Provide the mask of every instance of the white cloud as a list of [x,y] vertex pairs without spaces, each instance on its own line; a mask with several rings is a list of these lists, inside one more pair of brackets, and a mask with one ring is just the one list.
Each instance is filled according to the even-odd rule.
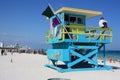
[[0,35],[1,36],[8,36],[9,34],[5,32],[1,32]]

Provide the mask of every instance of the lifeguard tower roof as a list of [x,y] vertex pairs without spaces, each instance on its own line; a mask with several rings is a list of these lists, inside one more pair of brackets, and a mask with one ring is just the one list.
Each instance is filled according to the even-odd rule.
[[74,14],[85,15],[86,16],[86,20],[87,19],[97,16],[102,15],[102,12],[89,10],[78,9],[76,8],[63,7],[61,8],[55,12],[53,13],[56,14],[62,12]]

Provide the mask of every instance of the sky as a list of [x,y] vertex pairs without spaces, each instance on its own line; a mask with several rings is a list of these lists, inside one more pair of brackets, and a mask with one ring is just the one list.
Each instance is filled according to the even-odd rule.
[[45,40],[46,31],[49,30],[49,20],[46,20],[46,17],[42,15],[41,15],[48,5],[48,4],[52,4],[51,5],[54,10],[55,11],[62,7],[68,7],[84,9],[91,10],[99,11],[103,12],[103,15],[88,20],[86,24],[89,26],[95,26],[99,27],[98,24],[99,19],[100,17],[104,17],[108,22],[109,27],[111,27],[113,31],[113,42],[110,44],[106,45],[106,48],[109,50],[120,50],[120,31],[119,27],[120,11],[120,4],[119,6],[120,1],[118,0],[0,0],[0,42],[4,42],[4,45],[13,45],[17,43],[21,46],[28,46],[32,48],[33,49],[45,49],[50,48],[50,45],[45,43],[47,42]]

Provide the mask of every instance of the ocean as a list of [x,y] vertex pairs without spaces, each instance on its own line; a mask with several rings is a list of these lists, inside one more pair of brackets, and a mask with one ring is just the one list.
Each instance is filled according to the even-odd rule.
[[[111,50],[113,51],[111,51],[110,49],[109,51],[105,51],[106,58],[107,57],[117,58],[120,62],[120,51]],[[98,56],[103,56],[104,51],[103,53],[103,51],[99,51],[98,54]]]

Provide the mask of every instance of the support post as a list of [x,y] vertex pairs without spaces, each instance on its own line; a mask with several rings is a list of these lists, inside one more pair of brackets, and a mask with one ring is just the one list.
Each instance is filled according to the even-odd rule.
[[105,48],[105,43],[103,47],[103,51],[104,61],[104,66],[106,66],[106,59]]
[[64,32],[64,28],[62,27],[62,39],[64,42],[65,38],[65,34],[63,32]]

